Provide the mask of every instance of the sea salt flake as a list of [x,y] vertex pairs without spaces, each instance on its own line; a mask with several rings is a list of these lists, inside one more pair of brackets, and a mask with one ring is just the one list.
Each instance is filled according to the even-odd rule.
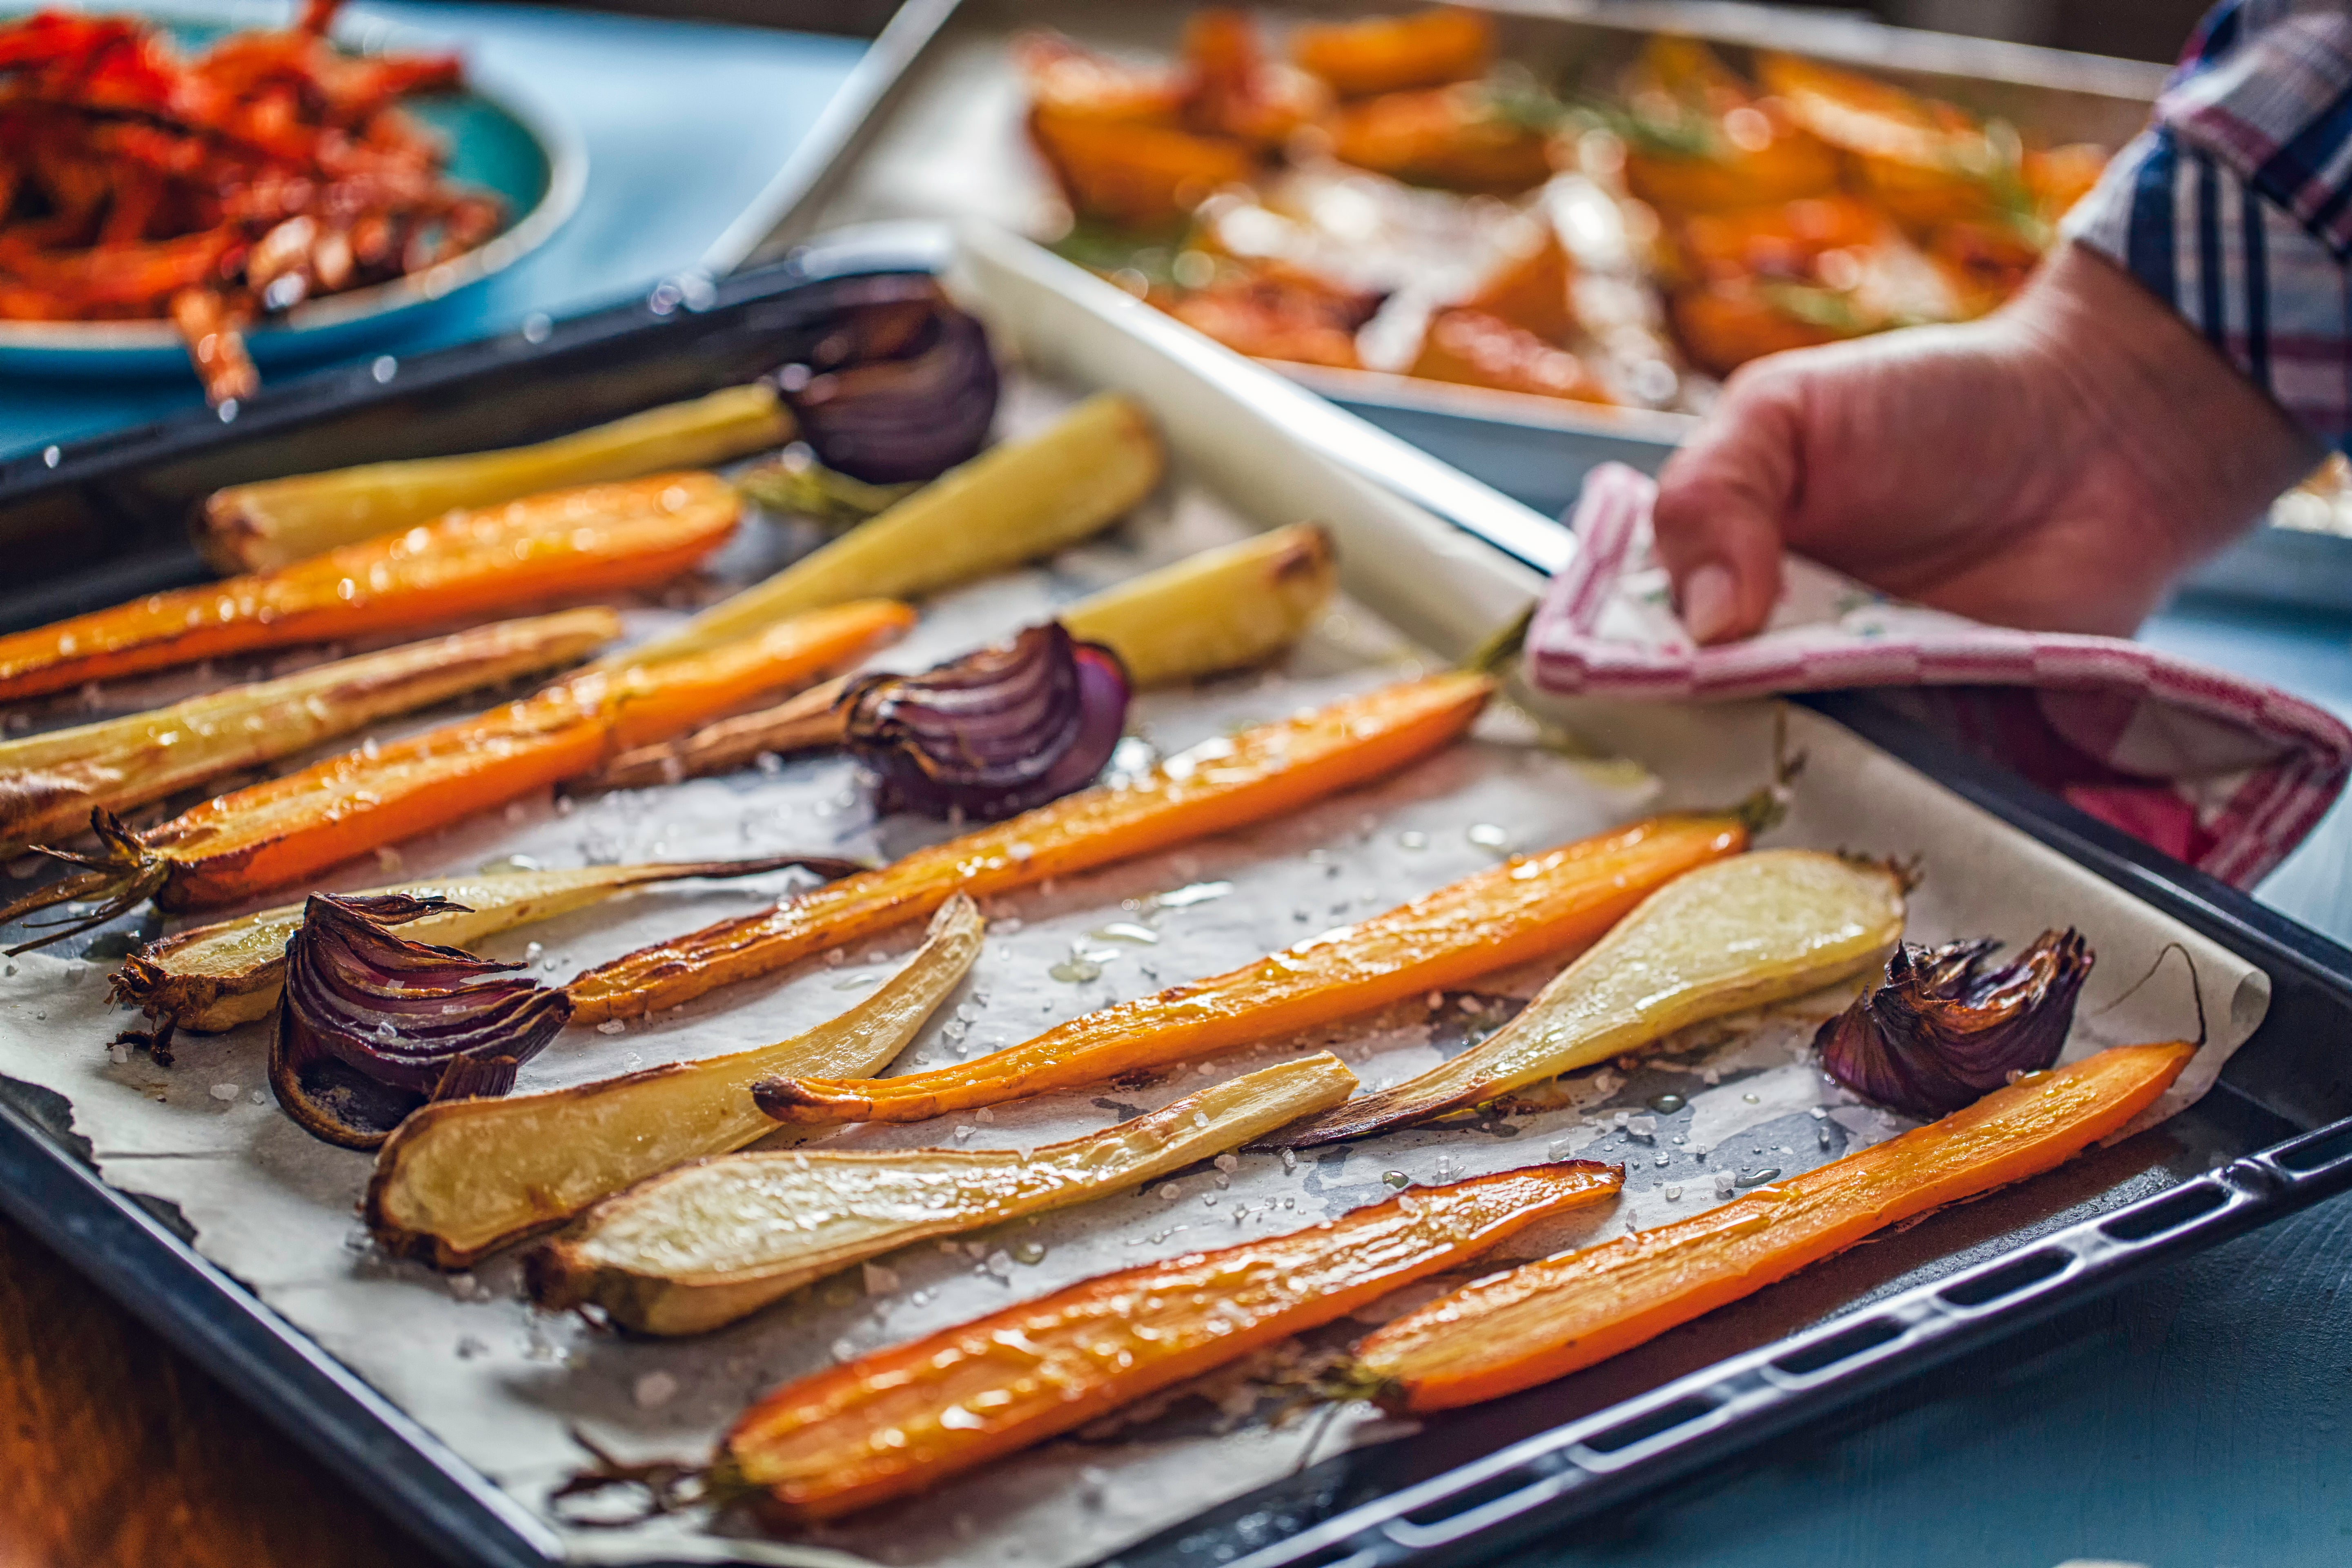
[[234,1082],[223,1082],[212,1085],[209,1091],[211,1098],[223,1102],[236,1101],[241,1091],[241,1086]]
[[596,1032],[608,1037],[620,1035],[625,1031],[626,1025],[624,1020],[614,1018],[596,1025]]

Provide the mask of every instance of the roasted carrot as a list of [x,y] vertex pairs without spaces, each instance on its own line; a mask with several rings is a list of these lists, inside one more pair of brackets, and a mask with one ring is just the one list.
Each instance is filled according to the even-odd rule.
[[1692,868],[1746,848],[1748,828],[1734,816],[1663,817],[1570,844],[1458,881],[1383,914],[1315,938],[1247,966],[1074,1018],[1022,1045],[936,1070],[858,1081],[772,1079],[757,1090],[762,1110],[788,1122],[907,1121],[1065,1089],[1230,1049],[1463,982],[1508,965],[1569,952],[1601,936],[1654,889]]
[[1622,1168],[1576,1161],[1532,1167],[1413,1192],[1288,1235],[1107,1274],[903,1346],[868,1355],[786,1385],[760,1400],[729,1432],[710,1477],[715,1492],[757,1491],[770,1511],[788,1521],[824,1520],[922,1489],[959,1472],[1083,1425],[1115,1408],[1235,1359],[1265,1344],[1334,1321],[1394,1289],[1475,1256],[1536,1219],[1612,1196],[1622,1183]]
[[709,474],[686,472],[541,494],[480,510],[461,510],[401,533],[341,548],[278,571],[157,595],[0,638],[0,700],[17,700],[105,679],[252,649],[289,646],[470,616],[568,595],[658,583],[691,566],[723,542],[734,528],[740,505],[733,489]]
[[1443,5],[1402,16],[1368,17],[1342,23],[1302,24],[1291,33],[1290,50],[1293,60],[1302,68],[1324,80],[1341,97],[1361,97],[1477,79],[1485,75],[1495,50],[1495,25],[1484,13],[1458,6]]
[[2054,1167],[2128,1123],[2170,1084],[2197,1047],[2179,1043],[2116,1048],[2016,1082],[1937,1122],[1679,1222],[1543,1260],[1475,1282],[1382,1327],[1357,1350],[1361,1382],[1393,1407],[1420,1413],[1471,1404],[1542,1384],[1612,1356],[1855,1244],[1890,1225]]
[[1482,709],[1495,684],[1483,674],[1449,673],[1399,684],[1206,744],[1168,762],[1139,784],[1090,788],[1006,821],[910,854],[888,868],[841,880],[754,915],[713,925],[678,940],[644,949],[582,974],[568,986],[577,1019],[591,1022],[671,1006],[726,984],[764,973],[814,952],[926,916],[958,889],[982,897],[1141,855],[1276,816],[1395,770],[1457,739]]
[[573,662],[622,634],[619,616],[604,608],[585,608],[532,619],[499,623],[443,637],[324,664],[277,679],[241,685],[159,709],[0,743],[0,853],[12,853],[29,843],[67,838],[87,828],[93,808],[120,812],[310,747],[383,718],[423,708],[467,691]]
[[616,752],[677,731],[766,692],[832,672],[900,634],[915,618],[905,606],[881,599],[798,616],[759,636],[651,666],[628,666],[572,675],[531,698],[387,745],[373,742],[290,774],[212,799],[142,835],[102,825],[100,854],[76,858],[97,881],[70,878],[37,899],[110,897],[118,911],[148,896],[174,910],[216,907],[301,879],[359,854],[595,768]]

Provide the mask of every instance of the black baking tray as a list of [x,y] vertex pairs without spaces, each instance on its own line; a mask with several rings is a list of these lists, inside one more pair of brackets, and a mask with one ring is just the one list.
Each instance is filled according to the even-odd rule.
[[[1816,709],[2057,850],[2259,964],[2274,985],[2269,1015],[2202,1101],[2149,1133],[1845,1255],[1568,1381],[1423,1425],[1417,1434],[1323,1462],[1119,1553],[1121,1568],[1245,1563],[1254,1568],[1368,1568],[1485,1554],[1581,1513],[1620,1502],[2037,1322],[2139,1272],[2352,1185],[2352,952],[1913,727],[1863,693],[1812,698]],[[0,591],[0,626],[14,627],[203,576],[184,533],[190,507],[210,487],[289,470],[527,440],[750,378],[792,360],[812,327],[810,280],[933,268],[940,248],[907,232],[802,248],[781,265],[718,282],[666,283],[642,301],[558,326],[540,342],[503,337],[399,363],[394,374],[329,373],[268,388],[226,424],[203,414],[0,465],[0,544],[17,564]],[[194,1250],[176,1214],[102,1184],[56,1095],[0,1080],[0,1206],[453,1560],[500,1565],[560,1562],[561,1543],[546,1526]]]

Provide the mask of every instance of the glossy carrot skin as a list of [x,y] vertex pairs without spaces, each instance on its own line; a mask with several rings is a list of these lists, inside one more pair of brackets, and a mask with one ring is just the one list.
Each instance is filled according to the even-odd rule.
[[740,506],[732,488],[708,473],[684,472],[556,491],[480,510],[455,511],[432,523],[337,550],[281,570],[160,595],[0,638],[0,700],[10,700],[221,655],[457,620],[550,599],[662,582],[693,565],[730,537]]
[[745,1414],[726,1437],[713,1479],[762,1491],[772,1512],[791,1521],[824,1520],[919,1490],[947,1477],[1080,1426],[1111,1410],[1287,1336],[1336,1320],[1391,1289],[1473,1257],[1538,1218],[1614,1195],[1622,1168],[1568,1161],[1422,1189],[1294,1233],[1108,1274],[900,1347],[822,1372],[770,1394]]
[[676,941],[641,950],[580,975],[568,988],[578,1021],[591,1022],[671,1006],[723,984],[762,974],[816,952],[925,917],[958,889],[980,898],[1148,853],[1276,816],[1398,769],[1450,743],[1468,728],[1495,687],[1485,675],[1450,673],[1389,687],[1291,720],[1264,725],[1171,760],[1139,784],[1088,789],[1008,820],[908,855],[889,867],[828,885],[758,914],[716,924]]
[[784,1080],[762,1088],[760,1103],[780,1121],[801,1123],[859,1121],[906,1121],[1076,1086],[1236,1047],[1469,980],[1511,964],[1569,952],[1599,938],[1652,891],[1695,868],[1744,850],[1748,836],[1737,818],[1712,816],[1657,818],[1562,847],[1465,879],[1371,919],[1328,932],[1244,967],[1077,1017],[1019,1046],[932,1071],[856,1081]]
[[174,910],[216,907],[310,876],[352,857],[592,770],[619,751],[679,731],[773,691],[834,673],[899,635],[914,621],[913,612],[892,601],[874,599],[798,616],[762,635],[664,663],[589,672],[561,681],[530,698],[386,745],[366,745],[290,774],[209,800],[142,837],[149,848],[171,863],[171,878],[156,901]]
[[1887,1226],[2054,1167],[2128,1123],[2173,1081],[2196,1047],[2178,1043],[2115,1048],[2013,1084],[1943,1120],[1679,1222],[1542,1261],[1479,1281],[1386,1325],[1358,1347],[1358,1368],[1394,1408],[1421,1413],[1477,1403],[1541,1384],[1600,1362],[1853,1245]]
[[66,841],[88,827],[92,808],[123,811],[315,746],[381,719],[430,706],[470,690],[570,665],[622,633],[621,617],[605,607],[585,607],[528,619],[499,622],[418,643],[330,662],[284,677],[211,692],[156,710],[0,743],[0,849],[11,854],[27,843]]

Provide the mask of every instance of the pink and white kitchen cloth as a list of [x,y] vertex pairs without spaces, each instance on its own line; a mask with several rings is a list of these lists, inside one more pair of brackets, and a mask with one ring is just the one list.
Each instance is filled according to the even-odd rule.
[[1683,630],[1650,544],[1654,482],[1628,467],[1606,463],[1588,476],[1572,521],[1580,546],[1540,603],[1527,640],[1530,678],[1545,691],[1635,700],[1730,700],[1827,689],[1879,688],[1903,710],[1974,752],[2001,763],[2094,816],[2236,887],[2251,887],[2299,844],[2338,796],[2352,768],[2352,730],[2320,708],[2264,685],[2123,639],[2006,629],[1887,598],[1820,565],[1791,555],[1784,563],[1784,593],[1765,630],[1742,643],[1697,648]]

